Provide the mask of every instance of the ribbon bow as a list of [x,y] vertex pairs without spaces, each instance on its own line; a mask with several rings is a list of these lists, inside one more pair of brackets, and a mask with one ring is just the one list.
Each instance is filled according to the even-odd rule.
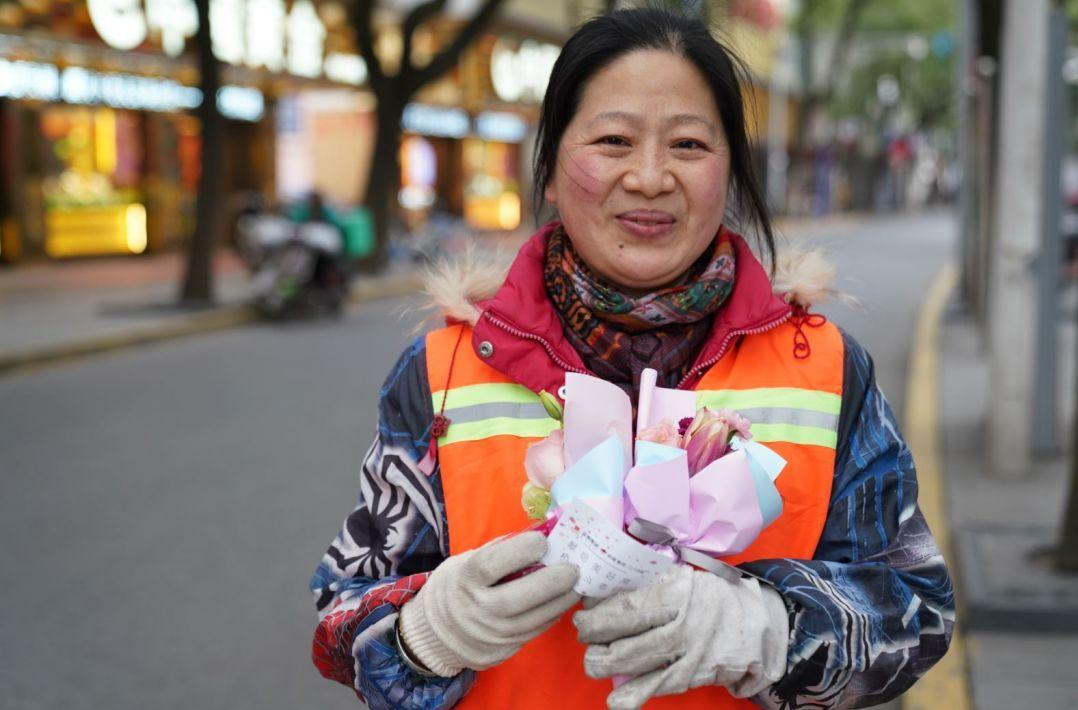
[[741,573],[735,568],[706,554],[686,546],[681,545],[674,531],[667,527],[642,518],[637,517],[630,523],[626,529],[629,534],[646,543],[667,546],[671,548],[679,560],[714,574],[730,582],[737,582],[741,577]]

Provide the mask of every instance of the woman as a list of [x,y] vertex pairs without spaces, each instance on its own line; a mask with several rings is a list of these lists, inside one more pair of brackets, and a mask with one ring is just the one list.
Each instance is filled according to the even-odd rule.
[[[775,259],[769,218],[751,169],[741,90],[733,62],[699,22],[654,10],[632,10],[593,19],[570,38],[553,70],[542,112],[535,181],[560,216],[525,243],[505,277],[473,272],[446,273],[432,285],[451,324],[414,342],[397,363],[381,392],[379,434],[363,465],[359,504],[329,549],[311,583],[321,615],[313,655],[322,674],[354,687],[373,708],[398,707],[609,707],[854,707],[878,704],[903,692],[946,651],[953,623],[953,592],[945,566],[916,503],[917,484],[910,453],[874,380],[871,359],[849,336],[804,309],[822,290],[805,280],[807,263]],[[615,596],[573,613],[575,569],[556,565],[499,585],[500,579],[541,559],[547,544],[538,532],[496,539],[528,525],[519,503],[525,449],[553,427],[535,393],[559,391],[567,371],[592,372],[632,393],[645,366],[658,369],[665,385],[699,390],[702,398],[738,396],[741,408],[769,424],[768,444],[790,462],[779,482],[785,512],[747,551],[729,561],[748,573],[736,584],[688,567],[678,567],[652,587]],[[772,280],[741,237],[724,227],[728,194],[736,199],[735,215],[754,229],[775,268]],[[612,691],[614,674],[631,678]]]

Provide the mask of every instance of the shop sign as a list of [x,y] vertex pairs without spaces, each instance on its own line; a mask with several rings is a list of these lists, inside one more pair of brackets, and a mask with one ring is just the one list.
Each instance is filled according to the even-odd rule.
[[[75,66],[62,69],[51,64],[0,59],[0,97],[63,102],[82,105],[102,105],[122,109],[168,112],[195,108],[201,104],[202,96],[200,89],[183,85],[171,79],[116,73],[102,73]],[[252,87],[225,86],[218,92],[218,106],[223,116],[237,120],[258,121],[264,113],[264,98],[260,91]]]
[[551,72],[560,52],[557,46],[532,40],[525,40],[518,45],[500,37],[495,43],[491,56],[490,70],[492,85],[497,96],[503,101],[514,102],[540,103],[545,93]]
[[[273,72],[287,71],[296,76],[315,78],[329,72],[328,65],[333,59],[340,77],[342,60],[349,63],[350,77],[355,77],[354,64],[363,60],[355,55],[324,55],[326,29],[310,0],[294,0],[289,11],[284,0],[210,0],[211,32],[214,54],[222,62],[254,68],[264,67]],[[144,42],[151,31],[159,32],[164,53],[174,57],[182,54],[187,40],[198,31],[198,18],[195,0],[87,0],[91,22],[99,35],[109,46],[127,51]],[[335,57],[350,57],[346,61]]]
[[138,0],[88,0],[87,4],[91,22],[102,39],[110,46],[123,51],[133,49],[145,40],[148,33],[146,19]]
[[57,99],[60,94],[60,72],[55,65],[23,61],[11,62],[0,58],[0,97],[48,101]]
[[421,135],[461,139],[473,134],[482,140],[507,143],[519,143],[524,140],[528,130],[527,123],[520,117],[510,112],[489,111],[480,113],[473,122],[466,111],[460,108],[411,103],[406,106],[402,116],[401,125],[402,130]]
[[513,113],[488,111],[478,115],[475,122],[476,134],[484,140],[510,143],[519,143],[523,140],[527,132],[527,125],[523,119]]
[[438,137],[461,138],[467,136],[470,130],[470,120],[467,112],[459,108],[443,107],[412,103],[405,107],[402,117],[401,125],[403,130],[419,134]]
[[265,113],[265,100],[263,94],[257,88],[232,85],[222,87],[218,90],[217,103],[221,114],[237,120],[241,120],[253,122],[260,120]]
[[360,86],[367,81],[367,66],[362,57],[352,54],[333,53],[326,56],[323,67],[326,77],[332,81]]
[[187,37],[193,37],[198,28],[198,18],[196,4],[191,0],[145,0],[146,25],[149,30],[159,32],[163,50],[169,56],[179,56],[183,52]]

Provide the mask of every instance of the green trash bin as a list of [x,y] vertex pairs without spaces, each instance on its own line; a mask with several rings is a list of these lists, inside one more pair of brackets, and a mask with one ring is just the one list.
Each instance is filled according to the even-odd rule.
[[[345,255],[350,259],[354,260],[364,258],[372,254],[375,244],[372,218],[369,210],[364,207],[358,207],[346,212],[341,212],[326,205],[324,206],[326,218],[342,232]],[[289,207],[286,211],[286,217],[298,223],[303,223],[308,217],[308,208],[305,203],[299,202]]]
[[340,227],[344,234],[345,253],[351,259],[365,258],[373,253],[375,244],[373,221],[369,210],[364,207],[359,207],[343,215],[340,219]]

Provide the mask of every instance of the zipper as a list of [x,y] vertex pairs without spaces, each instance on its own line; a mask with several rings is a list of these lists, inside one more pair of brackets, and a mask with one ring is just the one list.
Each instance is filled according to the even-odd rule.
[[762,326],[748,329],[732,330],[724,338],[716,355],[707,361],[696,366],[687,373],[677,385],[675,389],[682,389],[686,383],[696,376],[700,371],[710,367],[720,360],[725,353],[731,341],[736,337],[744,335],[754,335],[761,334],[775,328],[789,320],[793,313],[792,309],[781,317]]
[[503,330],[517,337],[540,343],[544,348],[550,358],[560,367],[566,371],[581,374],[590,374],[585,370],[574,367],[567,363],[557,355],[552,346],[543,338],[534,334],[518,329],[485,311],[482,315],[492,323]]

